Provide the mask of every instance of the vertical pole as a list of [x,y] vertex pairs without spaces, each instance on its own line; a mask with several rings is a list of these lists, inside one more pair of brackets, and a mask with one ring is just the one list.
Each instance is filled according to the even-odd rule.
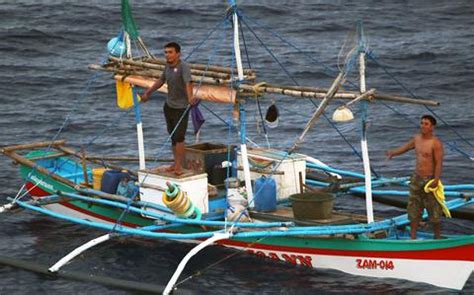
[[[371,223],[374,222],[373,204],[372,197],[371,171],[370,166],[370,160],[368,152],[368,148],[366,130],[367,132],[366,117],[366,110],[368,102],[363,100],[361,103],[364,109],[361,120],[361,130],[362,133],[361,138],[361,148],[363,160],[365,179],[366,203],[367,219],[367,223]],[[360,84],[360,93],[366,93],[365,68],[365,40],[363,34],[363,30],[362,23],[359,23],[358,27],[359,39],[359,62]]]
[[135,118],[137,130],[138,151],[139,153],[139,169],[141,170],[145,170],[146,166],[145,165],[145,161],[144,140],[140,109],[137,93],[135,87],[132,86],[133,100],[135,114]]
[[127,58],[131,58],[132,57],[131,44],[130,38],[129,34],[125,31],[124,32],[124,40],[126,48],[126,56]]
[[[246,142],[246,118],[245,101],[239,101],[239,106],[241,129],[241,151],[243,168],[245,184],[247,193],[247,200],[250,208],[254,207],[252,186],[251,182],[250,171]],[[233,21],[234,35],[233,40],[238,76],[239,81],[242,81],[244,79],[242,62],[240,49],[239,32],[239,21],[238,16],[236,11],[234,9],[233,16]],[[230,5],[235,8],[236,4],[234,0],[229,0]]]

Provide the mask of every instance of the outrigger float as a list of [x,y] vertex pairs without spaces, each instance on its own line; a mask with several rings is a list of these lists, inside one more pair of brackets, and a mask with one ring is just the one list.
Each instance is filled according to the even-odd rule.
[[[49,268],[49,272],[56,272],[78,255],[90,248],[114,238],[131,236],[198,243],[183,260],[164,290],[166,294],[172,291],[179,276],[189,259],[204,247],[214,244],[293,264],[322,269],[334,269],[355,275],[383,278],[394,278],[426,283],[445,288],[461,290],[474,269],[474,235],[445,236],[436,241],[430,233],[419,233],[417,240],[409,240],[407,214],[386,219],[374,218],[372,197],[390,191],[374,189],[393,184],[406,185],[408,178],[372,177],[368,153],[366,117],[362,118],[361,147],[365,174],[336,169],[316,159],[296,152],[299,145],[303,144],[305,136],[333,99],[346,100],[345,104],[337,109],[334,119],[351,119],[350,105],[358,103],[366,110],[369,102],[385,101],[436,106],[436,101],[383,94],[373,89],[367,90],[365,82],[365,60],[368,52],[360,23],[354,47],[348,48],[341,70],[329,88],[274,85],[257,81],[256,71],[242,67],[240,30],[242,24],[248,27],[248,19],[232,0],[222,24],[233,29],[233,54],[231,67],[191,64],[195,96],[204,101],[234,104],[234,116],[240,123],[240,146],[205,143],[192,144],[186,148],[186,166],[190,169],[178,177],[157,167],[146,168],[164,159],[145,157],[139,98],[136,87],[149,87],[163,70],[165,62],[152,56],[139,35],[127,0],[122,0],[123,31],[110,47],[111,56],[105,64],[91,65],[92,69],[111,72],[116,80],[120,106],[134,108],[137,124],[138,158],[115,156],[92,156],[84,149],[76,150],[60,140],[2,147],[2,153],[20,164],[20,173],[25,182],[17,195],[0,208],[4,212],[20,208],[37,212],[51,217],[102,230],[107,233],[77,248]],[[246,132],[246,101],[259,98],[266,93],[270,93],[320,101],[299,138],[285,152],[268,148],[248,148]],[[330,204],[335,193],[338,197],[356,193],[366,195],[367,216],[332,211]],[[473,203],[473,185],[446,186],[447,208],[453,210]],[[361,87],[355,91],[342,91],[341,86],[347,82],[347,74],[358,61]],[[304,196],[326,196],[330,206],[319,217],[311,214],[328,204],[318,201],[313,209],[309,209]],[[139,161],[139,169],[125,169],[116,162]],[[134,58],[131,50],[132,41],[145,53]],[[227,123],[235,132],[237,126]]]

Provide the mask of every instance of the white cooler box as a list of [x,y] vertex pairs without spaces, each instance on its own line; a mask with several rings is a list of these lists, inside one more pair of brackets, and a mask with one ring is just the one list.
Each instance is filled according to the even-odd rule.
[[203,214],[209,212],[208,195],[208,182],[206,173],[195,174],[190,172],[187,172],[181,176],[177,177],[169,173],[146,170],[146,171],[138,171],[138,179],[139,183],[144,183],[143,187],[140,187],[140,200],[161,205],[166,207],[162,200],[163,189],[167,189],[166,182],[169,181],[176,184],[185,192],[192,202]]
[[[302,192],[301,191],[300,184],[300,173],[303,184],[305,183],[306,173],[306,156],[299,154],[293,154],[285,158],[286,152],[270,149],[248,149],[248,155],[250,168],[264,169],[271,172],[280,162],[283,158],[284,159],[275,171],[284,173],[282,174],[274,174],[272,178],[276,181],[277,187],[277,199],[282,200],[287,199],[290,195]],[[251,179],[254,180],[262,176],[262,175],[269,176],[269,174],[263,174],[251,171]],[[237,161],[239,167],[243,167],[241,154],[239,151]],[[244,173],[239,168],[238,175],[239,180],[244,180]]]

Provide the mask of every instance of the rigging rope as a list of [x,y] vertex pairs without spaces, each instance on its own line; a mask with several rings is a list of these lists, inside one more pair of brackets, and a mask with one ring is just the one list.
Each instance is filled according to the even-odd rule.
[[[337,74],[337,71],[332,70],[327,66],[312,57],[306,53],[290,42],[287,41],[282,37],[268,28],[260,26],[282,41],[287,44],[296,49],[298,52],[311,59],[311,61],[324,66],[326,70]],[[257,37],[255,32],[245,20],[242,20],[246,26],[253,34],[262,45],[270,54],[276,61],[287,75],[296,85],[300,85],[298,83],[284,67],[279,61],[270,49]],[[357,157],[362,161],[362,156],[355,147],[331,120],[327,116],[325,113],[323,116],[343,139],[345,143],[349,145],[349,146]],[[352,55],[347,55],[353,57],[347,61],[345,65],[347,67],[346,72],[347,73],[350,71],[357,58]],[[242,15],[243,18],[252,22],[258,25],[259,24],[243,14]],[[316,107],[318,106],[311,97],[307,99]],[[378,175],[374,168],[371,165],[370,169],[378,178]],[[357,88],[355,84],[349,81],[348,82],[356,88]],[[333,77],[331,74],[326,73],[328,76]]]
[[[401,87],[406,91],[414,98],[418,98],[415,94],[414,92],[413,92],[409,89],[397,78],[390,72],[388,70],[384,65],[380,63],[373,53],[374,52],[368,52],[367,55],[374,63],[378,66],[392,79]],[[472,147],[474,147],[474,146],[471,142],[466,139],[458,132],[446,121],[438,115],[435,113],[433,109],[426,105],[422,105],[431,113],[444,124],[465,143]],[[465,152],[464,152],[460,154],[465,154]]]
[[[262,125],[267,145],[267,148],[270,148],[270,145],[268,137],[268,130],[267,130],[265,122],[263,118],[263,114],[262,112],[260,100],[258,96],[255,97],[258,111]],[[248,53],[248,49],[244,33],[244,32],[241,25],[239,28],[243,43],[247,61],[249,69],[252,69],[250,58]]]

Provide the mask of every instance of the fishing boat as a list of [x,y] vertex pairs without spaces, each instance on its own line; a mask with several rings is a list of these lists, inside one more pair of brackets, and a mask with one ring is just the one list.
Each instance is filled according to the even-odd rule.
[[[21,208],[84,226],[103,230],[107,233],[78,247],[51,266],[48,271],[55,273],[84,251],[115,238],[128,236],[196,243],[195,247],[184,257],[163,292],[167,294],[171,292],[187,262],[203,248],[214,244],[254,254],[261,257],[319,269],[333,269],[356,275],[381,278],[394,278],[426,283],[445,288],[461,290],[474,269],[474,235],[445,236],[441,239],[433,239],[433,234],[418,232],[418,240],[410,240],[407,214],[384,219],[376,218],[373,211],[373,196],[390,193],[376,188],[397,184],[405,187],[409,178],[388,178],[373,176],[368,153],[366,112],[369,103],[384,101],[432,106],[438,105],[437,101],[386,94],[373,89],[367,89],[365,79],[365,61],[368,54],[362,24],[358,23],[354,32],[341,51],[340,70],[329,88],[278,85],[258,81],[256,71],[242,66],[241,29],[249,20],[234,1],[229,1],[229,6],[221,23],[233,32],[233,52],[230,67],[190,63],[195,97],[205,102],[228,104],[234,120],[224,121],[230,132],[239,134],[239,144],[198,143],[187,146],[185,159],[187,169],[180,177],[159,167],[160,155],[148,159],[145,154],[138,88],[150,86],[162,73],[166,61],[154,57],[141,38],[132,16],[129,1],[122,0],[123,31],[109,42],[110,55],[105,63],[89,66],[92,70],[111,72],[115,81],[119,106],[135,112],[138,148],[138,159],[120,156],[91,155],[85,148],[77,149],[60,140],[5,146],[1,148],[2,153],[20,164],[20,173],[24,183],[17,195],[0,208],[1,213]],[[251,140],[246,135],[246,110],[248,101],[261,99],[267,93],[289,96],[295,99],[319,100],[302,133],[287,150],[246,146]],[[361,145],[364,174],[338,169],[308,155],[296,152],[307,134],[334,100],[344,101],[332,118],[338,121],[354,119],[350,108],[358,103],[364,111],[361,120]],[[333,198],[356,193],[363,194],[366,200],[366,216],[332,211]],[[446,187],[447,207],[451,210],[473,204],[472,185],[458,186]],[[341,86],[351,84],[347,76],[357,65],[359,75],[358,87],[351,91],[344,90]],[[133,169],[116,164],[137,159],[138,168]],[[139,55],[132,55],[132,43],[141,51]],[[166,86],[158,90],[166,93]],[[162,146],[169,144],[169,136]],[[189,106],[187,111],[197,112]]]

